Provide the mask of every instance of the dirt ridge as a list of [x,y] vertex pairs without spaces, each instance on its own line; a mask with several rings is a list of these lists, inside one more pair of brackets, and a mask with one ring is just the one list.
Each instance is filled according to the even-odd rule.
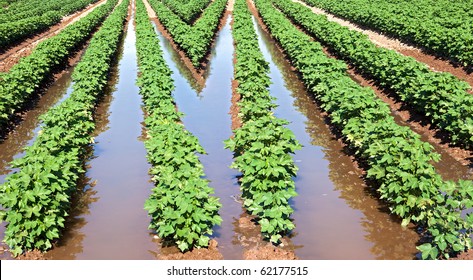
[[[428,54],[421,49],[395,38],[383,35],[371,29],[363,27],[347,20],[341,18],[322,9],[310,6],[299,0],[291,0],[311,9],[315,14],[326,15],[329,21],[335,22],[352,30],[365,34],[375,45],[395,51],[405,56],[411,57],[420,62],[428,66],[432,71],[439,72],[447,72],[468,83],[473,88],[473,73],[469,73],[462,68],[453,65],[450,61],[435,57],[435,56]],[[469,92],[473,94],[473,90]]]

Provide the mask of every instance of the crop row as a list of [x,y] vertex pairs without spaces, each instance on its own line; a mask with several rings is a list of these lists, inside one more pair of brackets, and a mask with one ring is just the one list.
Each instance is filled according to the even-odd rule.
[[[420,8],[405,3],[393,4],[389,1],[377,1],[373,4],[366,0],[339,1],[329,0],[304,0],[310,4],[325,9],[330,12],[365,26],[373,28],[408,41],[425,48],[430,51],[436,54],[461,63],[465,66],[473,66],[473,32],[471,14],[464,12],[459,12],[445,16],[456,19],[454,23],[449,19],[450,25],[444,26],[434,21],[439,15],[427,16],[414,16],[425,10],[431,9],[431,1],[423,1],[424,5]],[[463,1],[457,1],[466,9],[471,10],[471,4]],[[447,2],[443,1],[444,10],[453,5],[451,0]]]
[[245,0],[236,0],[233,13],[234,18],[232,32],[235,45],[235,79],[238,84],[236,90],[241,99],[238,103],[240,110],[239,116],[243,122],[242,126],[234,131],[234,137],[226,141],[226,148],[233,150],[235,159],[231,167],[239,169],[243,175],[240,182],[245,207],[253,215],[257,216],[263,237],[274,243],[279,243],[282,235],[289,233],[295,226],[290,219],[293,210],[289,204],[289,199],[297,195],[293,178],[297,174],[297,169],[290,154],[301,147],[292,132],[286,127],[287,121],[277,118],[273,114],[272,109],[276,107],[267,88],[270,84],[269,68],[259,48],[256,33],[254,29],[252,19]]
[[425,236],[429,241],[418,247],[422,252],[422,258],[449,257],[471,247],[470,235],[473,231],[473,213],[462,219],[462,210],[473,208],[473,185],[472,181],[446,182],[438,175],[430,162],[439,160],[440,156],[434,152],[432,145],[420,141],[420,137],[407,127],[397,125],[390,113],[388,105],[379,100],[370,88],[362,88],[346,74],[347,66],[343,62],[327,57],[324,53],[321,45],[299,30],[280,12],[273,7],[270,0],[255,0],[260,15],[273,36],[279,43],[295,67],[301,74],[304,83],[308,89],[320,103],[322,108],[329,113],[332,125],[338,129],[346,143],[366,169],[368,179],[378,186],[380,197],[389,205],[391,212],[402,218],[404,226],[412,221],[426,229]]
[[51,74],[57,67],[62,67],[73,52],[82,46],[96,28],[102,23],[104,19],[112,10],[119,0],[108,0],[106,4],[97,8],[85,17],[64,29],[58,34],[40,43],[33,51],[30,55],[20,60],[20,62],[12,67],[9,72],[0,77],[0,127],[4,127],[15,112],[22,108],[25,102],[29,101],[35,91]]
[[67,15],[84,8],[92,2],[91,0],[82,0],[72,1],[69,3],[65,3],[61,0],[53,0],[61,5],[60,10],[52,10],[41,12],[35,15],[28,16],[22,19],[15,21],[13,21],[7,18],[0,25],[0,48],[5,48],[28,37],[38,32],[45,30],[49,27],[61,21],[62,18]]
[[[420,26],[424,27],[429,25],[436,24],[444,28],[449,29],[461,27],[466,29],[469,23],[473,21],[473,12],[471,8],[473,1],[469,0],[456,1],[444,0],[418,0],[414,1],[408,0],[389,1],[385,0],[370,1],[364,0],[345,0],[346,6],[359,11],[350,11],[351,15],[359,13],[363,10],[366,12],[370,11],[377,17],[388,17],[389,14],[399,15],[405,18],[409,18],[409,24],[417,23]],[[304,2],[318,3],[329,9],[340,9],[337,4],[333,5],[334,1],[326,0],[308,0]],[[398,20],[394,18],[389,20],[394,22]],[[380,20],[378,19],[370,19],[373,20]]]
[[19,0],[0,0],[1,5],[3,5],[3,9],[0,9],[0,16],[7,15],[13,15],[24,12],[28,10],[31,10],[36,8],[34,7],[38,7],[40,3],[45,2],[41,0],[17,1]]
[[[69,6],[75,2],[77,2],[73,0],[65,0],[61,1],[49,1],[45,3],[44,1],[25,1],[21,2],[25,5],[17,8],[21,8],[21,11],[16,10],[10,11],[8,8],[7,13],[0,13],[0,22],[5,23],[11,24],[16,21],[27,18],[37,16],[50,11],[62,12],[67,10]],[[89,0],[87,5],[99,0]],[[66,12],[63,14],[67,14]]]
[[150,0],[149,2],[156,13],[159,20],[169,32],[179,47],[183,49],[192,62],[195,68],[199,66],[208,52],[219,23],[225,9],[227,0],[214,0],[205,10],[197,21],[193,25],[189,25],[180,19],[180,18],[161,2],[157,0]]
[[124,0],[105,21],[99,31],[95,33],[84,55],[73,73],[73,91],[70,97],[59,105],[49,110],[42,118],[42,129],[32,146],[26,147],[24,157],[15,160],[11,166],[19,170],[8,176],[5,183],[0,186],[0,203],[3,208],[0,212],[0,220],[8,223],[6,228],[4,241],[10,248],[15,256],[25,250],[39,249],[43,251],[52,247],[51,241],[59,238],[70,207],[71,196],[77,191],[77,181],[80,174],[84,172],[83,161],[87,147],[92,141],[91,134],[94,129],[93,113],[98,97],[104,89],[107,83],[107,78],[113,59],[116,54],[123,31],[123,26],[127,13],[129,0]]
[[11,15],[13,16],[17,14],[20,14],[26,11],[37,9],[41,4],[45,4],[45,6],[46,6],[50,5],[42,0],[26,0],[28,1],[20,0],[3,0],[8,7],[3,8],[5,9],[0,9],[0,16],[7,15]]
[[197,138],[185,129],[180,120],[181,114],[177,112],[172,96],[172,92],[174,88],[171,72],[164,60],[157,36],[150,22],[144,5],[141,1],[137,1],[136,20],[136,31],[137,37],[136,44],[140,74],[137,82],[144,102],[147,115],[145,121],[147,132],[147,137],[145,144],[147,151],[147,157],[152,166],[149,172],[153,177],[155,185],[150,196],[145,203],[145,207],[152,219],[149,227],[156,230],[160,238],[175,243],[182,252],[197,247],[203,247],[208,246],[209,239],[208,235],[212,234],[214,225],[220,224],[222,220],[217,211],[221,206],[216,197],[209,196],[214,190],[208,186],[208,180],[201,178],[204,176],[203,167],[196,153],[205,153]]
[[163,3],[175,13],[183,20],[189,24],[196,20],[199,15],[204,11],[211,1],[209,0],[193,0],[189,1],[175,0],[162,0]]
[[437,127],[448,133],[453,144],[473,149],[473,96],[466,91],[472,88],[467,84],[449,73],[431,71],[425,64],[418,62],[413,58],[404,56],[392,50],[378,47],[369,40],[367,36],[359,32],[351,30],[336,23],[328,20],[326,16],[313,13],[310,9],[290,0],[273,0],[274,4],[293,21],[326,45],[338,55],[348,61],[363,73],[375,79],[383,87],[390,89],[403,101],[428,119]]

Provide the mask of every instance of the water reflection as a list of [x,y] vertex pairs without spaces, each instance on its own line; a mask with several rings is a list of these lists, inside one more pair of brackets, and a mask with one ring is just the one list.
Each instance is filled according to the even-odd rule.
[[39,116],[47,112],[52,107],[60,103],[69,96],[72,91],[71,75],[73,71],[74,67],[69,67],[57,81],[48,88],[37,102],[35,107],[27,112],[22,122],[10,133],[6,139],[0,142],[0,184],[4,182],[4,178],[12,171],[9,166],[11,161],[16,158],[23,156],[23,148],[32,144],[36,138],[37,134],[40,129],[40,121]]
[[[94,188],[96,181],[86,174],[82,174],[79,180],[76,193],[73,197],[71,210],[68,217],[66,218],[65,229],[61,238],[54,248],[45,254],[45,258],[49,259],[66,260],[72,260],[77,258],[75,257],[83,252],[83,242],[85,235],[81,230],[87,223],[87,216],[91,214],[89,208],[91,204],[96,203],[99,199],[97,192]],[[117,61],[120,60],[120,55],[112,66],[104,93],[100,98],[99,104],[96,109],[94,116],[96,126],[93,136],[95,137],[108,129],[108,124],[109,108],[113,97],[112,93],[116,90],[116,85],[118,81],[118,65]],[[94,146],[88,147],[88,154],[85,165],[87,170],[90,166],[90,161],[97,157],[94,153]],[[118,51],[121,55],[124,46],[120,44]]]
[[[71,76],[75,65],[66,69],[56,81],[43,92],[41,96],[36,102],[35,106],[31,110],[27,111],[23,119],[8,136],[0,141],[0,184],[4,184],[7,175],[15,171],[11,166],[11,162],[15,159],[22,157],[24,154],[24,148],[31,145],[35,140],[41,128],[41,122],[39,117],[53,107],[58,105],[68,97],[72,91],[72,80]],[[3,240],[6,225],[6,221],[0,224],[0,239]],[[12,257],[6,250],[0,254],[0,259],[7,259]],[[2,247],[7,247],[2,241]]]
[[272,82],[271,91],[278,99],[277,115],[292,122],[289,127],[304,146],[294,157],[299,168],[296,184],[299,195],[293,199],[296,210],[293,216],[296,224],[295,234],[292,240],[295,244],[300,244],[304,247],[296,248],[296,252],[299,257],[307,259],[412,259],[416,251],[415,246],[419,236],[411,229],[405,229],[385,211],[377,199],[372,197],[362,178],[361,171],[355,168],[351,158],[344,153],[342,145],[335,139],[325,123],[324,115],[307,94],[304,87],[288,63],[277,48],[275,42],[258,25],[257,29],[264,56],[270,62]]
[[174,96],[178,109],[186,115],[182,119],[186,128],[199,139],[199,141],[206,151],[208,155],[201,155],[200,159],[204,167],[206,178],[210,180],[210,186],[215,189],[215,194],[223,205],[219,212],[223,219],[222,225],[215,228],[214,236],[219,244],[219,250],[226,259],[241,259],[243,250],[241,244],[232,243],[234,234],[232,221],[242,213],[241,204],[235,202],[234,198],[240,194],[237,178],[238,171],[228,168],[234,159],[231,151],[224,149],[223,141],[229,138],[232,133],[231,128],[231,119],[229,113],[231,102],[231,82],[233,75],[233,44],[230,27],[230,18],[228,18],[225,25],[217,35],[215,44],[210,59],[209,73],[206,84],[200,95],[196,95],[186,79],[180,74],[177,63],[172,58],[175,51],[171,48],[166,48],[167,41],[158,30],[158,34],[167,64],[173,72],[172,76],[175,86]]
[[205,87],[211,69],[212,59],[215,55],[215,43],[212,49],[209,59],[206,63],[206,67],[198,73],[195,69],[190,69],[185,63],[182,58],[181,54],[173,48],[172,44],[168,39],[164,38],[163,33],[166,32],[167,36],[170,36],[164,28],[155,17],[153,20],[155,31],[160,34],[161,38],[163,38],[161,45],[162,50],[170,54],[170,61],[172,61],[177,72],[178,73],[185,78],[185,79],[197,95],[199,95]]
[[82,200],[84,207],[79,207],[79,211],[71,215],[71,225],[66,236],[58,247],[48,253],[48,257],[55,259],[154,259],[157,245],[148,229],[149,219],[143,205],[153,185],[149,180],[148,171],[150,167],[146,160],[146,153],[142,141],[143,129],[141,125],[143,121],[143,112],[141,108],[141,99],[138,93],[139,89],[135,84],[137,73],[137,62],[135,44],[135,34],[133,30],[133,15],[130,20],[123,44],[120,49],[119,64],[113,74],[109,91],[104,97],[96,112],[95,118],[97,123],[95,142],[93,146],[93,155],[88,163],[86,176],[93,181],[86,188],[86,193],[91,192],[89,198]]

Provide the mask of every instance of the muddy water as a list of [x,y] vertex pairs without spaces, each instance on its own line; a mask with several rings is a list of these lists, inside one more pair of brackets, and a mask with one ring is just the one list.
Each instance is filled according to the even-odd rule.
[[236,177],[239,173],[229,168],[233,159],[231,151],[224,149],[223,141],[227,139],[232,135],[231,126],[231,119],[229,114],[231,95],[231,82],[233,75],[233,46],[230,27],[230,19],[228,18],[225,25],[217,35],[216,42],[210,58],[211,63],[205,87],[199,95],[196,94],[188,80],[181,76],[178,67],[173,59],[173,49],[166,46],[169,42],[158,32],[165,59],[173,72],[173,78],[175,85],[175,90],[173,94],[179,110],[185,114],[182,120],[186,128],[197,137],[208,154],[199,156],[203,164],[206,178],[210,180],[210,186],[215,189],[215,194],[223,205],[219,212],[223,219],[222,225],[216,228],[214,235],[219,244],[219,250],[223,255],[225,259],[242,259],[242,245],[232,243],[234,234],[233,229],[233,224],[239,217],[242,212],[241,204],[237,203],[233,198],[239,195],[239,187]]
[[149,179],[145,148],[141,140],[143,115],[139,90],[135,83],[137,75],[137,60],[135,46],[135,35],[132,22],[133,16],[128,25],[122,55],[119,61],[118,72],[118,81],[115,91],[105,99],[98,111],[98,132],[103,131],[95,137],[92,159],[88,163],[88,169],[83,183],[85,187],[85,194],[77,199],[76,206],[69,222],[68,230],[58,247],[50,251],[45,257],[56,259],[154,259],[157,244],[153,243],[152,233],[147,229],[149,219],[143,205],[153,186]]
[[291,240],[294,245],[296,255],[303,259],[413,259],[416,251],[415,246],[418,236],[413,230],[402,228],[399,223],[383,210],[383,206],[372,196],[361,178],[361,172],[355,168],[350,158],[343,153],[341,144],[336,141],[325,124],[321,113],[308,96],[302,84],[275,46],[275,42],[258,26],[257,31],[261,48],[266,60],[270,62],[272,84],[270,88],[271,94],[277,98],[276,102],[279,106],[276,110],[276,115],[292,122],[289,126],[304,147],[293,156],[299,169],[296,181],[296,187],[299,195],[292,200],[295,211],[293,215],[296,226]]

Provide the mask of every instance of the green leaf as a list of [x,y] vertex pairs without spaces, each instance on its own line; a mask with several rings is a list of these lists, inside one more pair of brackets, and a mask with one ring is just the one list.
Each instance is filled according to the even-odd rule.
[[438,255],[438,249],[434,247],[429,243],[425,243],[421,245],[416,247],[422,254],[422,259],[436,259]]

